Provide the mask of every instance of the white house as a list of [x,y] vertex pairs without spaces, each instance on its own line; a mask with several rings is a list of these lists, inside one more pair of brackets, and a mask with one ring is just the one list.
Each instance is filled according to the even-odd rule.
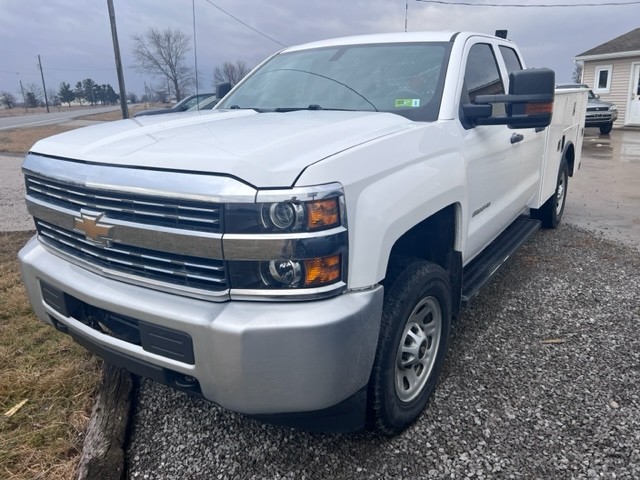
[[601,99],[613,102],[618,108],[619,116],[614,126],[640,126],[640,27],[577,55],[574,60],[583,64],[582,83],[589,85],[596,94],[600,95]]

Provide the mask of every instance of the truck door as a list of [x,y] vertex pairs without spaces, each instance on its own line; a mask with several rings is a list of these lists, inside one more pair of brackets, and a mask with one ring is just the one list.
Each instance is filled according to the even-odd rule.
[[[544,153],[544,129],[529,129],[510,130],[517,136],[518,141],[514,144],[513,153],[519,164],[519,174],[517,178],[518,204],[528,205],[540,189],[541,169]],[[504,45],[499,45],[497,59],[503,61],[503,76],[508,82],[509,74],[516,70],[521,70],[523,66],[515,49]]]
[[[519,185],[520,163],[518,159],[519,145],[518,137],[514,137],[519,131],[511,130],[505,125],[496,125],[474,126],[467,123],[460,108],[460,128],[464,145],[462,151],[466,154],[468,194],[468,241],[463,260],[465,263],[472,259],[510,223],[524,206],[519,206],[517,199],[520,195]],[[496,95],[505,93],[505,85],[493,46],[489,43],[475,43],[466,47],[467,51],[460,104],[470,103],[479,95]],[[493,115],[504,114],[504,105],[494,104]]]

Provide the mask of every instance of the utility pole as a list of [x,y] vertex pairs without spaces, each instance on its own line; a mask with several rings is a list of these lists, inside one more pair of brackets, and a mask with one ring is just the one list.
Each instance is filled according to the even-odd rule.
[[123,119],[129,118],[124,78],[121,60],[116,26],[115,13],[113,5],[113,0],[107,0],[110,19],[116,66],[117,71],[120,95],[120,100]]
[[198,83],[198,75],[197,52],[196,29],[195,5],[195,0],[192,0],[193,25],[194,52],[195,74],[195,80],[196,94],[200,93],[199,92]]
[[22,94],[24,107],[25,107],[25,112],[29,113],[28,112],[27,105],[22,82],[21,79],[19,80]]
[[40,55],[38,53],[38,61],[43,87],[47,112],[48,114],[49,112],[49,107],[47,95],[47,92],[42,68]]
[[407,28],[408,14],[408,0],[406,0],[405,7],[405,20],[404,31],[407,32]]

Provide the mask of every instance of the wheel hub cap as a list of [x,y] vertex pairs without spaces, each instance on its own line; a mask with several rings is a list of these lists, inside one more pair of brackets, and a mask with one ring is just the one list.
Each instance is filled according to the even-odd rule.
[[395,388],[400,401],[408,402],[414,399],[421,393],[429,378],[434,365],[440,341],[442,326],[442,315],[439,303],[434,297],[426,297],[419,302],[408,317],[400,342],[398,349],[395,371]]

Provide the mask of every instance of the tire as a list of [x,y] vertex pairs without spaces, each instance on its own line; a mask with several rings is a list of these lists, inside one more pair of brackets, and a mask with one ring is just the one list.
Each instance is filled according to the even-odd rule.
[[551,229],[555,229],[560,223],[564,212],[566,201],[568,182],[568,166],[564,157],[561,162],[558,174],[556,188],[553,195],[542,205],[540,209],[531,209],[531,217],[540,220],[543,228]]
[[612,131],[613,125],[613,123],[608,123],[610,124],[602,125],[599,127],[600,131],[600,133],[604,135],[608,134]]
[[368,388],[367,425],[370,430],[383,435],[393,435],[399,433],[416,420],[425,407],[434,390],[445,359],[451,323],[451,293],[447,273],[440,266],[421,260],[403,260],[400,264],[406,266],[386,287],[381,328],[376,356]]

